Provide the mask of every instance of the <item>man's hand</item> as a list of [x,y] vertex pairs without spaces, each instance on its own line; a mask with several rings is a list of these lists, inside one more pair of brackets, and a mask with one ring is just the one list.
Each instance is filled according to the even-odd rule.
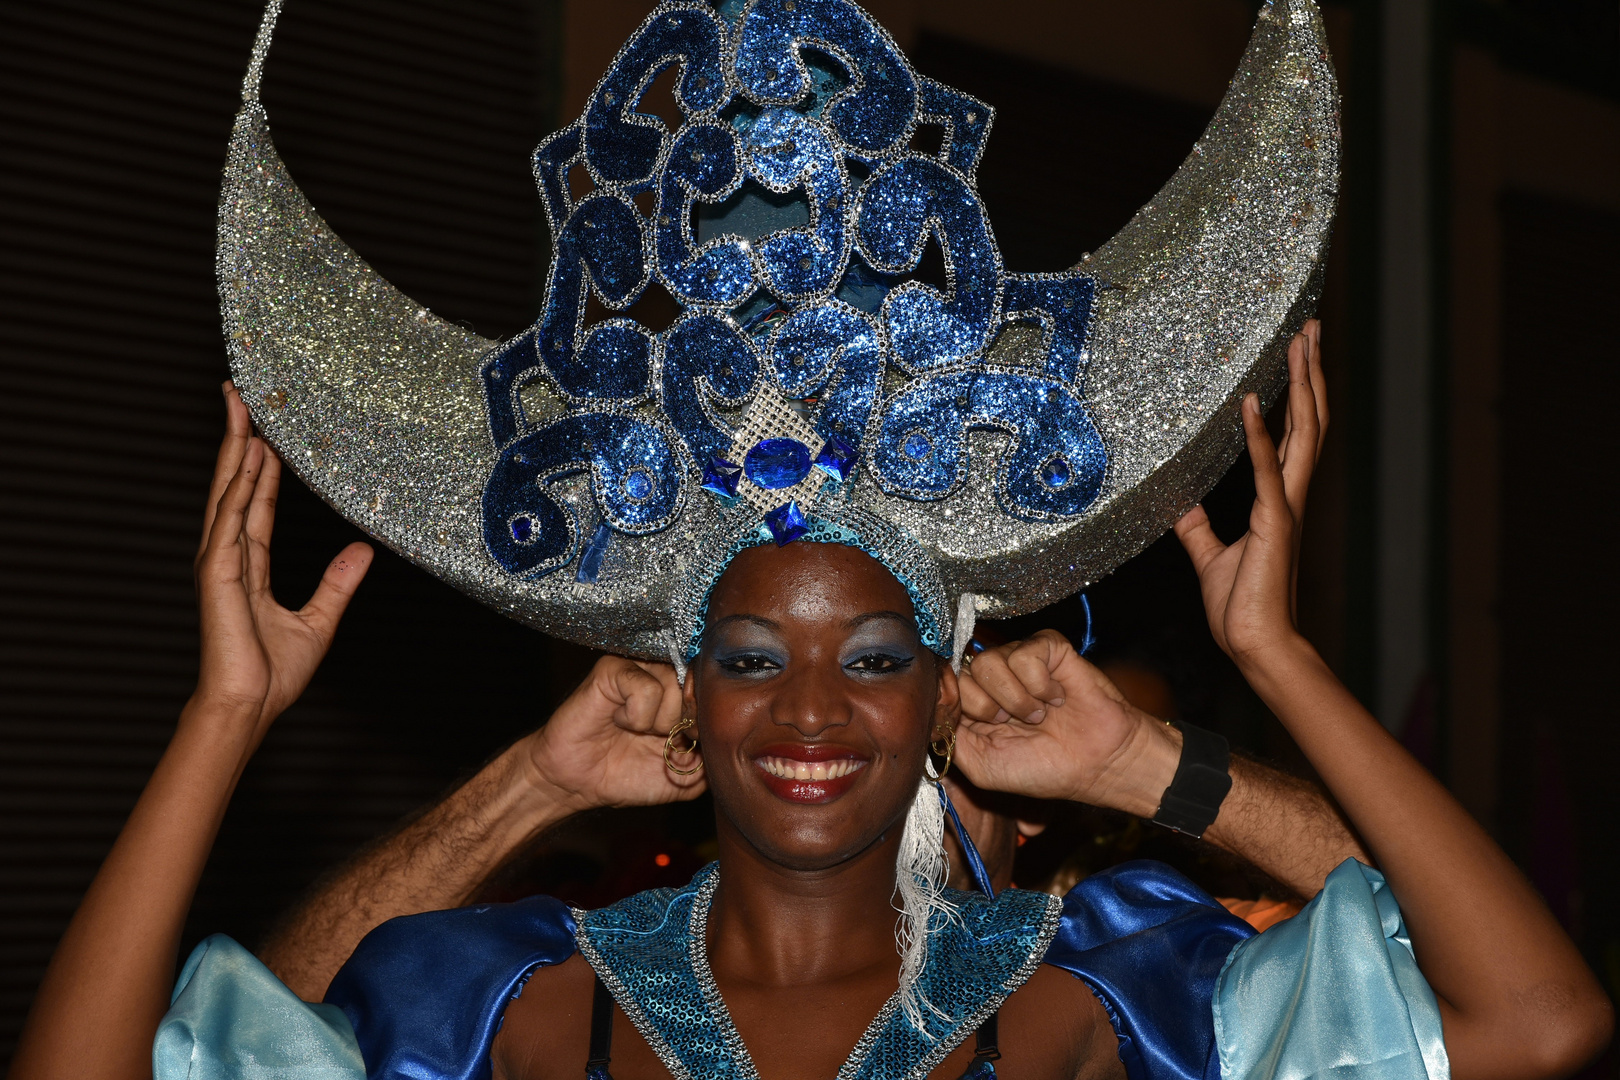
[[389,918],[466,904],[491,872],[549,828],[575,813],[600,807],[654,804],[697,797],[706,787],[702,773],[679,777],[664,767],[663,742],[681,713],[681,691],[670,667],[605,656],[541,729],[517,742],[446,799],[348,862],[271,933],[259,951],[260,958],[291,988],[307,1000],[320,1000],[334,974],[366,933]]
[[[980,654],[961,677],[963,711],[956,756],[968,778],[982,788],[1041,798],[1060,798],[1113,808],[1145,818],[1153,817],[1180,761],[1181,733],[1129,703],[1111,681],[1054,631],[1043,631],[1029,639]],[[1233,785],[1204,839],[1241,857],[1307,899],[1319,891],[1327,874],[1347,857],[1370,861],[1338,810],[1315,785],[1237,756],[1231,762]]]
[[1063,635],[1044,629],[1025,641],[1011,643],[979,654],[963,671],[960,682],[963,720],[959,729],[956,758],[965,774],[980,787],[1038,798],[1057,798],[1106,806],[1149,817],[1155,814],[1160,796],[1173,777],[1179,756],[1180,734],[1129,703],[1105,675],[1079,655]]
[[630,660],[610,655],[599,659],[590,674],[541,729],[520,744],[535,783],[551,788],[571,812],[610,806],[649,805],[695,798],[706,788],[703,772],[682,776],[667,770],[662,756],[666,737],[682,713],[681,689],[671,666]]

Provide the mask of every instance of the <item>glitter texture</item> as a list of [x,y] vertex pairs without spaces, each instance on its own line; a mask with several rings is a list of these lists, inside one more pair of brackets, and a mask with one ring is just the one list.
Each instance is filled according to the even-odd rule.
[[[1249,47],[1216,115],[1180,170],[1116,237],[1064,275],[1030,275],[1004,269],[972,182],[994,115],[987,105],[914,74],[889,37],[848,0],[754,0],[732,24],[703,3],[660,4],[617,56],[581,118],[545,140],[532,161],[556,251],[545,306],[536,325],[505,344],[481,338],[427,311],[392,287],[329,229],[289,176],[272,142],[257,90],[279,3],[266,9],[224,170],[216,269],[233,374],[260,430],[307,485],[378,540],[491,607],[554,635],[647,658],[664,657],[663,630],[689,635],[693,587],[741,530],[760,534],[763,514],[794,500],[811,521],[858,512],[898,551],[918,551],[943,598],[918,604],[948,624],[952,597],[972,592],[984,618],[1030,612],[1085,587],[1151,543],[1223,475],[1243,447],[1238,402],[1253,390],[1268,404],[1284,389],[1287,340],[1314,309],[1337,194],[1339,141],[1336,88],[1319,13],[1311,0],[1272,0],[1261,9]],[[699,490],[711,456],[738,462],[759,439],[786,436],[815,449],[835,433],[860,454],[843,482],[816,468],[796,488],[767,493],[743,479],[734,508]],[[748,181],[803,200],[799,224],[747,241],[715,221],[701,246],[692,232],[693,205],[716,208]],[[619,314],[587,326],[586,298],[623,313],[655,278],[689,310],[660,335]],[[674,63],[683,122],[674,132],[635,109],[648,83]],[[951,285],[945,294],[905,277],[931,235],[946,255]],[[917,123],[941,123],[947,135],[935,157],[907,149]],[[594,585],[562,572],[589,549],[598,563]],[[564,178],[583,162],[595,190],[575,201]],[[650,218],[632,200],[648,191],[658,200]],[[871,177],[858,186],[845,162],[860,161]],[[613,543],[584,545],[606,524]]]
[[[709,965],[707,919],[719,881],[718,864],[710,863],[686,887],[648,890],[594,912],[574,909],[579,951],[676,1080],[718,1077],[759,1080],[758,1071],[735,1026]],[[917,983],[939,1012],[926,1014],[926,1031],[913,1027],[899,1007],[898,993],[884,1004],[858,1040],[834,1080],[922,1080],[1035,973],[1059,928],[1063,905],[1057,897],[1010,888],[992,900],[979,893],[948,891],[954,915],[935,915],[927,936],[929,950]]]

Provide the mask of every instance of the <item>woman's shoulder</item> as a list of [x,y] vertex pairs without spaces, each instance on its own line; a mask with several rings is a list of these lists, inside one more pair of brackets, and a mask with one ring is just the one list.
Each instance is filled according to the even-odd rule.
[[1084,982],[1101,1003],[1118,1039],[1119,1053],[1130,1076],[1168,1075],[1187,1080],[1220,1076],[1212,1009],[1220,975],[1234,949],[1255,932],[1187,878],[1161,862],[1137,861],[1118,865],[1085,878],[1062,898],[1057,929],[1044,956],[1044,965],[1064,971]]
[[1166,864],[1146,859],[1118,864],[1084,878],[1063,897],[1059,931],[1052,944],[1057,957],[1103,947],[1149,931],[1195,939],[1208,938],[1212,946],[1228,950],[1255,932],[1203,889]]
[[485,904],[390,919],[367,935],[334,979],[324,1000],[339,1007],[350,1021],[371,1076],[459,1075],[454,1067],[465,1063],[470,1048],[485,1052],[508,1005],[536,970],[563,964],[576,954],[576,915],[567,905],[549,896],[535,896],[510,904]]

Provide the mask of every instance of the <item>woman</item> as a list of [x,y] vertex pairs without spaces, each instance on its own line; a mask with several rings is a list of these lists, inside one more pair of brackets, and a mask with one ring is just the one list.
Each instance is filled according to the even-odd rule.
[[[1213,989],[1241,928],[1169,872],[1140,869],[1075,894],[1059,919],[1038,895],[1008,891],[995,900],[963,894],[911,903],[909,933],[925,944],[923,963],[896,946],[892,901],[898,885],[926,889],[935,852],[910,834],[930,743],[956,741],[953,762],[980,787],[1092,802],[1151,817],[1177,769],[1179,733],[1135,710],[1059,636],[1048,633],[980,655],[960,677],[923,643],[909,590],[875,559],[847,545],[802,542],[743,549],[713,585],[699,650],[682,687],[667,668],[606,659],[580,692],[602,695],[607,708],[591,754],[548,753],[543,738],[524,749],[537,786],[599,803],[695,790],[695,780],[667,772],[666,732],[690,717],[716,812],[721,856],[692,889],[652,894],[577,919],[542,901],[393,921],[368,938],[332,987],[376,1075],[570,1077],[591,1066],[620,1080],[664,1076],[706,1053],[736,1076],[926,1075],[950,1080],[974,1070],[1014,1078],[1214,1075],[1270,1038],[1283,1059],[1341,1068],[1345,1030],[1298,1031],[1321,986],[1289,1004],[1295,1024],[1243,1031],[1244,1016],[1227,1014],[1219,1053],[1198,1061],[1197,1029],[1211,995],[1241,1011],[1254,988]],[[1305,751],[1388,879],[1438,1007],[1451,1074],[1463,1078],[1563,1076],[1603,1046],[1611,1025],[1608,1004],[1568,939],[1499,848],[1348,694],[1293,627],[1292,592],[1301,514],[1326,419],[1315,324],[1292,343],[1286,435],[1275,449],[1252,394],[1241,412],[1258,491],[1247,535],[1224,546],[1196,508],[1176,528],[1197,569],[1213,634]],[[268,592],[268,548],[279,469],[227,385],[229,420],[196,564],[204,644],[199,682],[170,746],[52,961],[13,1068],[13,1078],[146,1076],[186,910],[232,788],[271,722],[306,686],[371,558],[364,544],[344,549],[302,610],[281,609]],[[689,971],[624,943],[649,910],[690,912],[705,904],[691,961],[720,1002],[706,1021],[679,1012]],[[1256,793],[1235,788],[1211,833],[1237,838],[1266,824]],[[607,1027],[596,979],[604,974],[634,1025]],[[314,1021],[252,1016],[248,1025],[309,1032]],[[936,1036],[894,1041],[902,1013]],[[1375,1060],[1339,1074],[1384,1075]],[[303,1075],[339,1075],[312,1059]]]

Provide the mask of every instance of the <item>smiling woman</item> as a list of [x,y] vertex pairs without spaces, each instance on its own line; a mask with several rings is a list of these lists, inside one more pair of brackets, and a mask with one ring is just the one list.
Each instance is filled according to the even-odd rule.
[[[610,1080],[1118,1080],[1423,1080],[1551,1077],[1574,1070],[1608,1038],[1609,1006],[1566,937],[1494,843],[1341,686],[1297,629],[1292,599],[1304,508],[1327,420],[1318,324],[1308,319],[1336,153],[1331,72],[1310,0],[1270,0],[1227,105],[1182,172],[1095,261],[1059,275],[1006,273],[972,183],[990,109],[913,71],[885,32],[848,0],[667,1],[635,32],[579,119],[543,143],[534,161],[558,238],[547,309],[533,328],[498,346],[448,327],[395,291],[330,234],[276,159],[256,90],[276,5],[259,40],[227,172],[219,268],[234,361],[264,437],[235,385],[195,566],[202,625],[201,678],[159,766],[52,961],[14,1066],[14,1080],[75,1077],[235,1080]],[[605,657],[545,725],[337,875],[259,960],[223,936],[202,943],[167,992],[184,915],[233,788],[270,724],[304,690],[373,554],[361,543],[337,555],[308,605],[292,612],[274,600],[268,561],[281,461],[279,448],[348,516],[446,578],[517,617],[631,654]],[[1231,755],[1222,738],[1146,715],[1056,633],[976,650],[977,613],[1037,608],[1116,564],[1172,521],[1196,569],[1213,637],[1295,739],[1333,796]],[[941,781],[954,766],[979,790],[1088,803],[1137,815],[1235,852],[1311,900],[1299,914],[1259,935],[1167,866],[1136,862],[1092,876],[1061,897],[992,885]],[[687,883],[584,911],[547,897],[463,906],[503,855],[578,811],[690,798],[713,792],[719,856]],[[749,175],[770,187],[812,178],[815,220],[752,242],[724,229],[694,248],[689,205],[724,202]],[[1197,503],[1242,433],[1258,491],[1245,536],[1224,545]],[[585,298],[625,311],[656,277],[688,310],[659,334],[625,318],[585,323]],[[678,61],[679,131],[635,108],[651,77]],[[1274,443],[1256,390],[1279,389],[1286,368],[1286,424]],[[946,888],[946,820],[977,886]],[[932,242],[947,254],[946,288],[908,276]],[[842,73],[822,80],[800,48],[824,45]],[[944,125],[938,150],[912,150],[917,126]],[[576,202],[563,178],[583,165],[594,189]]]

